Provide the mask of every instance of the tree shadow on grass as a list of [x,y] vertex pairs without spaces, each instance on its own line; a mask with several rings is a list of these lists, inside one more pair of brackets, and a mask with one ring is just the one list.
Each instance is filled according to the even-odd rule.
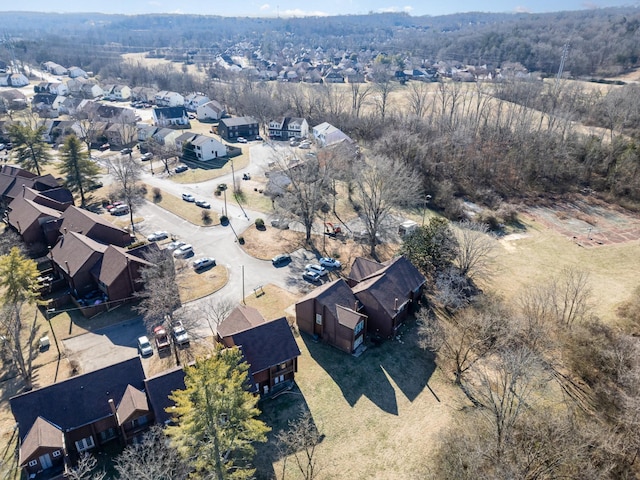
[[318,364],[324,368],[341,390],[349,405],[354,406],[363,395],[384,411],[394,415],[398,415],[397,393],[393,383],[409,401],[413,401],[423,391],[435,369],[435,363],[432,355],[420,349],[416,339],[415,324],[403,326],[397,339],[385,341],[379,345],[371,343],[360,357],[349,357],[344,353],[328,345],[316,342],[313,338],[305,334],[301,334],[310,354]]
[[273,464],[281,459],[277,438],[280,433],[288,430],[290,421],[299,419],[302,413],[309,413],[309,407],[298,387],[294,384],[293,388],[280,394],[275,398],[269,398],[261,401],[260,406],[262,413],[259,417],[272,429],[267,436],[267,443],[256,444],[256,454],[254,458],[254,463],[257,470],[255,478],[259,480],[270,480],[277,477],[284,478],[281,471],[277,476]]

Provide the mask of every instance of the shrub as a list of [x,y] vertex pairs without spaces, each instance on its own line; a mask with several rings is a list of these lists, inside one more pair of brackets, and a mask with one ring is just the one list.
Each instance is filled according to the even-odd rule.
[[162,200],[162,192],[159,187],[154,187],[152,191],[153,193],[153,200],[154,202],[158,202]]
[[146,184],[142,184],[139,188],[139,190],[140,194],[145,195],[147,194],[148,190],[147,191],[147,186]]
[[227,216],[226,215],[222,215],[221,217],[220,215],[220,222],[223,226],[224,225],[228,224],[229,220]]
[[209,211],[207,210],[202,210],[201,213],[201,218],[203,222],[203,223],[207,224],[211,223],[211,215]]
[[244,237],[243,236],[239,236],[241,237],[238,237],[238,243],[242,245],[244,245],[245,241]]
[[214,193],[214,195],[219,196],[221,196],[222,192],[221,190],[215,190]]
[[265,223],[263,219],[261,218],[257,218],[255,221],[255,225],[257,229],[262,230],[265,228]]

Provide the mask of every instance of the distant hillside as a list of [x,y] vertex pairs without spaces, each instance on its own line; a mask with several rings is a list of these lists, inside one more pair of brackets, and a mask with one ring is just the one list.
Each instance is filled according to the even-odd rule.
[[[258,50],[267,59],[277,62],[298,56],[307,56],[320,49],[325,52],[350,53],[378,51],[394,56],[401,62],[402,58],[456,61],[465,64],[498,66],[505,61],[520,62],[529,69],[552,74],[557,72],[564,43],[571,44],[565,70],[577,75],[593,75],[616,74],[640,65],[640,10],[636,8],[613,8],[543,14],[514,14],[468,13],[435,17],[415,17],[398,13],[321,17],[285,18],[237,18],[185,15],[107,15],[95,13],[69,14],[3,12],[2,31],[12,37],[17,57],[38,61],[48,59],[67,64],[73,63],[96,70],[96,56],[110,57],[114,54],[167,48],[204,51],[216,54],[231,52],[250,55]],[[0,51],[0,59],[8,58],[8,53]]]

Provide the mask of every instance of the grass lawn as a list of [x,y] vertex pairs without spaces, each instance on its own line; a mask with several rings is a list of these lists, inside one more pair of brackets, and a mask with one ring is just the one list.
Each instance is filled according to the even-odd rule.
[[[283,460],[278,458],[275,437],[278,432],[287,428],[288,421],[297,417],[301,411],[308,410],[324,439],[316,451],[321,478],[347,478],[392,479],[422,478],[432,446],[437,443],[439,432],[448,425],[459,409],[467,404],[463,394],[444,378],[428,354],[419,349],[415,341],[414,324],[408,324],[399,340],[389,341],[378,347],[370,347],[360,358],[354,358],[326,345],[314,342],[306,335],[298,336],[297,341],[302,353],[296,378],[297,388],[276,398],[262,402],[263,418],[273,429],[269,436],[269,443],[259,447],[257,479],[283,478]],[[296,478],[294,461],[291,457],[287,463],[287,478]]]
[[184,303],[198,299],[211,294],[223,287],[227,283],[229,275],[226,266],[220,265],[196,273],[191,267],[191,259],[186,260],[176,260],[177,279],[181,301]]
[[574,266],[589,272],[592,293],[592,306],[596,315],[608,322],[616,322],[616,308],[631,297],[635,288],[640,284],[637,274],[640,270],[640,241],[634,241],[618,244],[586,248],[581,247],[566,237],[529,218],[525,218],[523,222],[526,228],[521,235],[507,238],[499,241],[500,246],[496,260],[496,272],[487,287],[502,294],[507,298],[513,298],[527,286],[544,283],[567,266]]
[[[207,226],[220,225],[218,213],[210,209],[204,209],[197,206],[193,203],[186,202],[180,198],[166,193],[159,189],[159,196],[154,195],[154,188],[147,185],[147,192],[145,196],[147,200],[176,215],[196,225],[203,226]],[[207,221],[203,220],[203,212],[208,212],[210,219]]]
[[[293,305],[300,297],[290,292],[272,284],[268,284],[263,286],[262,290],[251,292],[245,298],[246,305],[256,308],[262,315],[265,319],[270,320],[282,317],[284,311]],[[291,323],[295,320],[292,315],[287,315]]]

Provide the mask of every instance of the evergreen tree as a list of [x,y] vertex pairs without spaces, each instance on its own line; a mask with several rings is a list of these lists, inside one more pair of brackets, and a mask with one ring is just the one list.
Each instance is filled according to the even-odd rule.
[[50,162],[51,159],[48,147],[43,137],[45,130],[45,125],[34,128],[28,124],[12,123],[8,128],[8,133],[14,147],[19,165],[23,168],[41,175],[41,167]]
[[270,429],[258,417],[260,411],[257,407],[258,398],[246,390],[249,366],[242,358],[242,352],[236,347],[227,350],[219,347],[211,357],[198,359],[193,366],[186,366],[185,389],[175,391],[171,397],[175,402],[175,409],[170,410],[175,416],[178,425],[167,427],[166,432],[173,440],[182,457],[190,460],[197,474],[202,474],[204,478],[213,478],[217,480],[253,478],[255,469],[250,467],[250,463],[255,453],[253,442],[266,442],[266,434]]
[[63,162],[60,168],[60,172],[66,176],[64,185],[71,191],[80,195],[82,207],[86,204],[85,193],[94,182],[99,172],[99,167],[91,160],[87,151],[83,149],[81,142],[75,135],[69,135],[60,150]]

